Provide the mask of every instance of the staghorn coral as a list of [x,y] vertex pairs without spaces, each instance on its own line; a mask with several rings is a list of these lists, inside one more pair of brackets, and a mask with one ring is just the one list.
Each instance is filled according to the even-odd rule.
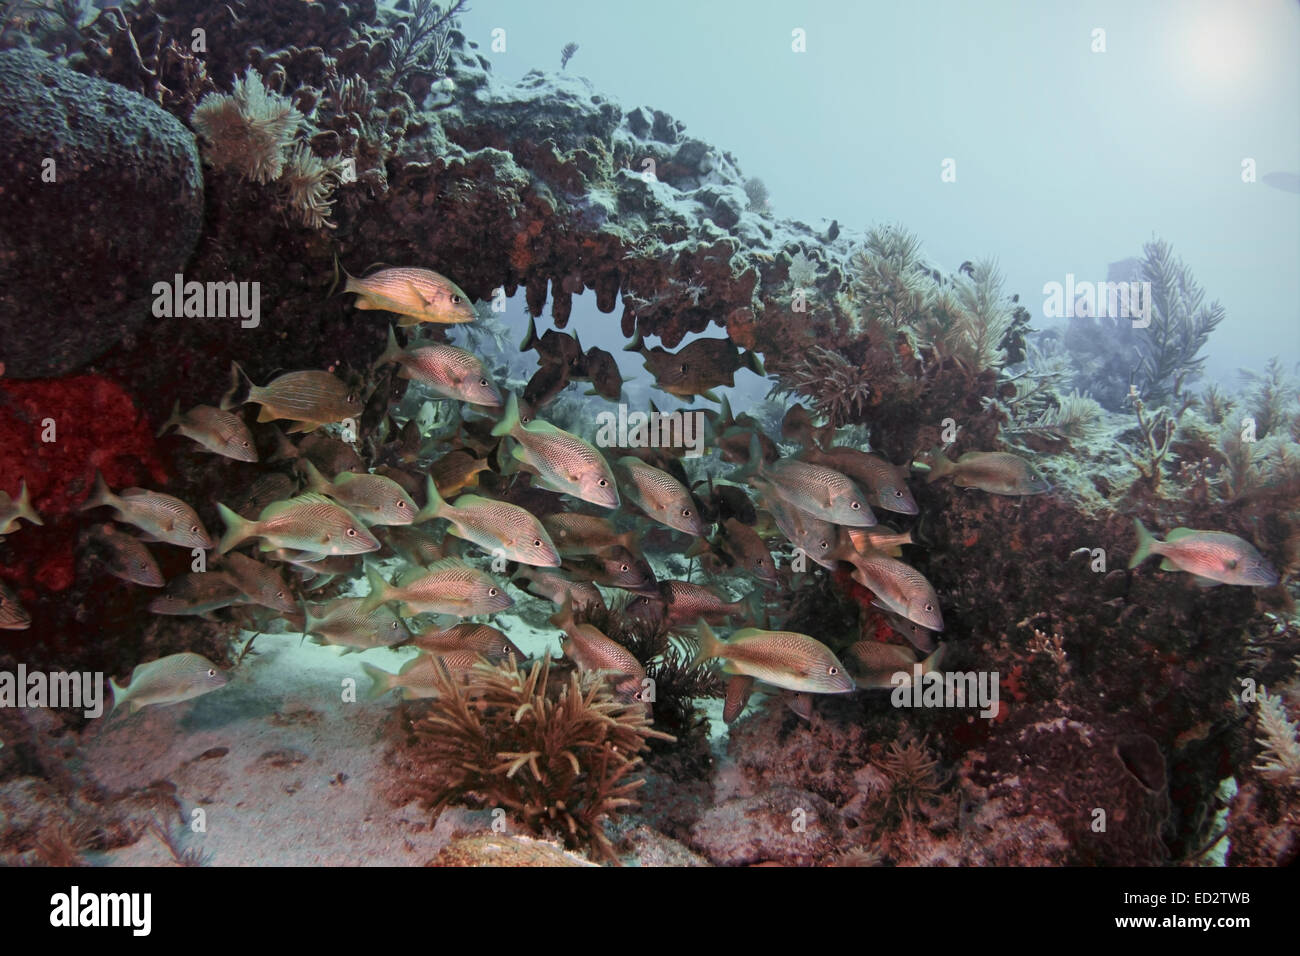
[[1168,244],[1155,240],[1144,245],[1143,279],[1151,285],[1150,301],[1144,304],[1150,312],[1149,327],[1140,331],[1137,348],[1140,361],[1134,373],[1136,384],[1149,401],[1159,401],[1181,392],[1181,384],[1201,371],[1205,359],[1197,357],[1213,331],[1226,315],[1219,302],[1204,305],[1204,292],[1185,265],[1174,257]]
[[1261,691],[1258,699],[1259,707],[1258,711],[1260,736],[1256,739],[1264,749],[1254,765],[1255,769],[1276,780],[1300,784],[1300,733],[1295,722],[1288,719],[1282,696]]
[[267,88],[259,74],[250,67],[242,78],[236,78],[231,94],[210,93],[199,102],[191,118],[191,124],[207,143],[203,155],[215,167],[232,171],[253,182],[267,183],[280,177],[285,161],[285,154],[305,120],[289,99]]
[[480,661],[463,682],[441,669],[435,681],[438,697],[430,703],[428,714],[414,722],[410,757],[422,768],[420,781],[428,787],[423,800],[433,813],[473,795],[487,806],[507,808],[513,819],[537,835],[552,834],[573,848],[586,846],[611,861],[616,856],[601,824],[604,819],[636,804],[633,794],[645,782],[631,776],[643,763],[641,755],[651,739],[672,740],[670,736],[652,729],[641,705],[616,702],[602,674],[570,672],[567,678],[552,679],[552,663],[549,657],[522,671],[513,660],[497,668]]

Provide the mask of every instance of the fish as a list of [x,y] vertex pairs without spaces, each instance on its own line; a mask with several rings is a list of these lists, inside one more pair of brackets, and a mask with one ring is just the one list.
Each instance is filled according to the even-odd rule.
[[622,701],[642,701],[642,689],[646,674],[644,668],[632,653],[590,624],[577,624],[574,619],[572,604],[567,599],[565,603],[549,620],[551,624],[565,632],[566,638],[562,643],[562,652],[582,669],[600,672],[610,677],[617,698]]
[[937,594],[928,580],[911,566],[877,551],[858,552],[851,547],[840,546],[832,556],[849,562],[855,567],[852,576],[855,581],[872,592],[874,596],[873,604],[896,613],[930,631],[940,632],[945,628]]
[[908,472],[906,468],[893,465],[881,457],[846,446],[836,446],[823,450],[815,446],[805,447],[798,457],[803,461],[840,471],[870,493],[868,499],[872,506],[900,514],[914,515],[919,513],[919,508],[906,483]]
[[109,522],[98,526],[89,534],[88,547],[90,552],[112,576],[146,587],[161,587],[166,583],[158,564],[145,544],[139,539],[122,531]]
[[416,524],[439,518],[446,520],[452,524],[449,533],[468,541],[490,554],[502,556],[509,560],[537,567],[559,567],[560,555],[541,522],[528,511],[515,505],[474,495],[460,495],[452,505],[442,500],[431,477],[427,481],[427,503],[416,516]]
[[278,570],[271,566],[238,552],[232,551],[221,558],[221,568],[240,591],[248,603],[289,614],[295,613],[298,609],[291,591]]
[[598,554],[620,546],[630,552],[638,552],[638,535],[635,530],[619,533],[607,518],[572,512],[558,512],[541,518],[541,522],[550,535],[560,555],[564,557],[572,557]]
[[367,566],[366,575],[372,591],[361,603],[361,612],[367,613],[390,601],[402,602],[408,613],[431,613],[448,614],[463,618],[502,611],[513,605],[513,599],[488,575],[456,559],[447,558],[426,568],[413,568],[401,573],[393,584],[386,583],[376,566]]
[[302,437],[298,442],[299,458],[305,458],[325,474],[336,475],[346,472],[363,472],[367,470],[367,464],[350,444],[336,437],[320,432],[313,432]]
[[24,630],[30,627],[31,618],[28,612],[22,607],[17,598],[4,584],[0,581],[0,629],[9,630]]
[[21,482],[17,499],[13,499],[5,491],[0,491],[0,536],[7,535],[16,532],[20,527],[19,520],[24,520],[41,527],[44,523],[33,506],[25,480]]
[[213,611],[239,603],[246,603],[245,596],[229,575],[221,571],[206,571],[184,574],[169,581],[163,594],[153,599],[148,606],[152,613],[164,615],[192,615],[210,618]]
[[624,350],[640,353],[644,359],[644,368],[653,376],[656,388],[683,399],[692,400],[696,395],[717,403],[721,400],[711,389],[723,386],[734,387],[734,372],[745,367],[762,376],[767,375],[761,360],[755,352],[739,350],[729,338],[699,338],[683,347],[676,353],[671,353],[661,347],[646,348],[639,328],[636,337]]
[[307,480],[307,490],[332,499],[368,525],[405,525],[414,523],[418,512],[416,504],[403,488],[391,479],[380,475],[368,473],[341,472],[331,481],[323,476],[310,461],[303,460],[301,467]]
[[901,555],[901,546],[914,544],[910,531],[898,532],[887,526],[879,525],[871,528],[840,528],[841,540],[847,538],[855,551],[862,553],[872,549],[894,557]]
[[795,404],[789,408],[783,417],[781,425],[781,436],[784,440],[797,443],[808,449],[823,445],[833,437],[834,427],[830,425],[817,426],[809,413],[802,404]]
[[403,700],[435,698],[440,666],[453,677],[462,677],[479,662],[480,655],[472,650],[459,650],[441,654],[422,653],[404,664],[396,675],[368,663],[362,663],[362,670],[372,679],[372,685],[366,699],[375,699],[395,689],[400,690]]
[[206,658],[196,653],[181,652],[136,666],[126,686],[120,686],[110,677],[110,685],[113,695],[113,703],[109,717],[123,704],[128,704],[129,713],[133,714],[143,707],[151,705],[168,705],[190,700],[225,686],[229,679],[227,674]]
[[740,715],[748,701],[754,688],[755,678],[742,674],[732,674],[727,680],[724,697],[723,719],[725,723],[730,724]]
[[728,674],[742,674],[787,690],[814,693],[845,693],[855,689],[855,683],[835,654],[824,644],[810,636],[794,632],[746,628],[736,631],[728,641],[722,641],[716,636],[705,620],[699,619],[697,626],[698,653],[692,666],[698,666],[711,659],[717,658],[723,660],[723,671]]
[[1013,453],[968,451],[955,462],[947,458],[942,449],[936,448],[917,459],[916,463],[929,470],[926,478],[927,484],[943,477],[951,477],[956,487],[975,488],[995,494],[1014,496],[1040,494],[1051,490],[1051,486],[1029,462]]
[[770,587],[776,587],[779,583],[775,563],[767,546],[753,528],[735,518],[729,518],[722,522],[714,539],[714,550],[725,557],[732,567]]
[[858,486],[841,472],[789,458],[782,458],[770,463],[764,462],[758,450],[757,436],[751,439],[750,461],[731,476],[731,480],[745,480],[753,486],[770,489],[771,493],[793,507],[824,521],[852,527],[870,527],[877,523],[866,496]]
[[577,559],[565,559],[562,566],[576,577],[595,582],[607,587],[613,587],[658,596],[657,580],[651,567],[645,559],[637,556],[622,547],[615,547],[593,557]]
[[270,472],[260,476],[251,483],[241,498],[237,500],[238,507],[233,509],[242,517],[254,519],[269,505],[277,501],[291,497],[297,489],[297,482],[288,475],[281,472]]
[[471,651],[493,661],[505,660],[512,655],[518,660],[523,660],[525,655],[503,632],[489,625],[470,622],[465,622],[443,629],[430,629],[414,636],[412,643],[423,651],[439,655],[457,651]]
[[1189,572],[1202,587],[1223,584],[1257,587],[1273,587],[1279,583],[1279,574],[1253,545],[1238,536],[1223,532],[1203,531],[1182,527],[1171,530],[1163,541],[1155,538],[1139,519],[1134,519],[1138,545],[1128,565],[1132,570],[1153,554],[1162,556],[1160,570]]
[[95,486],[91,494],[78,510],[84,511],[103,506],[114,508],[119,520],[136,527],[145,533],[146,538],[183,547],[207,550],[213,546],[213,542],[194,509],[180,499],[161,493],[138,488],[126,488],[119,497],[109,490],[101,474],[97,472]]
[[525,387],[522,394],[523,401],[535,409],[543,408],[554,401],[570,383],[571,375],[569,366],[562,364],[543,364],[530,378]]
[[430,466],[428,474],[433,478],[439,494],[446,498],[454,495],[467,488],[477,486],[479,482],[478,474],[491,468],[488,459],[478,459],[471,454],[462,450],[455,450],[441,457]]
[[426,566],[441,560],[447,556],[438,540],[422,529],[414,526],[392,526],[379,529],[383,541],[396,554],[404,560],[415,565]]
[[585,359],[584,352],[577,337],[555,329],[548,329],[541,337],[537,333],[535,318],[529,317],[529,329],[519,347],[519,352],[525,352],[531,349],[537,352],[541,366],[563,366],[569,374],[581,370]]
[[615,470],[623,496],[632,502],[653,520],[670,528],[694,536],[703,535],[705,528],[689,490],[669,473],[651,466],[632,456],[625,456],[617,460]]
[[[912,687],[915,677],[916,656],[911,648],[872,640],[861,640],[849,647],[848,654],[860,663],[861,667],[854,679],[857,686],[866,689],[889,689],[901,686]],[[941,645],[920,662],[923,675],[937,670],[947,652],[947,645]],[[905,679],[895,680],[895,675],[904,675]]]
[[445,343],[433,343],[405,351],[397,342],[393,328],[389,326],[387,347],[374,363],[375,368],[386,363],[399,365],[398,377],[415,381],[428,387],[441,397],[487,407],[498,407],[502,405],[501,393],[479,358],[467,350]]
[[173,427],[182,435],[196,442],[204,448],[220,456],[243,462],[257,462],[258,457],[252,434],[242,419],[233,413],[207,405],[199,405],[182,414],[178,400],[174,405],[171,415],[164,423],[156,435],[160,437]]
[[381,545],[360,519],[345,508],[320,494],[309,493],[268,505],[255,521],[246,520],[219,502],[216,506],[227,528],[218,545],[218,552],[223,555],[245,540],[256,537],[262,539],[261,550],[266,551],[281,548],[305,552],[319,556],[360,554],[378,550]]
[[620,501],[614,477],[608,465],[597,449],[579,437],[540,420],[525,425],[520,421],[518,399],[511,392],[502,419],[492,430],[492,435],[499,437],[510,435],[517,442],[512,456],[535,473],[535,483],[549,490],[570,495],[605,508],[618,508]]
[[611,353],[603,349],[593,346],[586,351],[584,374],[574,378],[581,378],[590,382],[592,387],[585,394],[596,395],[617,403],[621,397],[623,380],[615,358]]
[[[383,269],[364,277],[355,277],[342,270],[345,281],[343,293],[355,293],[358,297],[354,304],[358,310],[379,310],[397,313],[399,327],[415,326],[422,322],[442,324],[460,324],[473,322],[477,316],[466,294],[451,280],[436,272],[420,268],[398,267]],[[339,266],[336,260],[336,285]]]
[[758,605],[759,595],[756,591],[737,601],[726,601],[710,589],[690,582],[670,580],[659,582],[659,594],[657,598],[646,595],[635,596],[627,604],[627,612],[630,616],[657,622],[661,621],[671,628],[679,627],[703,619],[711,623],[720,623],[730,617],[740,617],[751,621],[757,617],[761,609]]
[[410,639],[411,633],[405,622],[386,606],[382,605],[366,613],[361,610],[362,598],[338,598],[324,605],[301,604],[304,617],[303,633],[316,635],[323,644],[345,647],[360,650],[401,644]]
[[223,411],[248,403],[260,404],[258,423],[284,418],[294,424],[289,433],[310,431],[321,425],[358,419],[363,409],[361,398],[346,383],[328,372],[314,370],[289,372],[278,377],[265,387],[256,386],[237,363],[232,363],[236,382],[235,392],[222,403]]
[[558,606],[563,604],[567,596],[575,607],[591,604],[604,607],[604,600],[598,588],[589,582],[571,580],[558,573],[522,568],[511,577],[511,583],[529,595],[545,599]]
[[917,650],[927,654],[935,650],[937,642],[934,632],[890,610],[883,608],[878,608],[879,612],[895,633],[904,638]]
[[756,509],[749,495],[743,487],[727,484],[715,484],[710,476],[707,480],[708,495],[700,495],[697,490],[701,482],[695,482],[692,486],[692,491],[698,503],[702,519],[706,524],[721,523],[731,519],[738,519],[743,525],[754,525],[757,519]]
[[835,525],[795,508],[783,499],[773,494],[764,497],[764,503],[776,525],[796,549],[821,566],[833,570],[837,561],[832,556],[840,541],[839,529]]

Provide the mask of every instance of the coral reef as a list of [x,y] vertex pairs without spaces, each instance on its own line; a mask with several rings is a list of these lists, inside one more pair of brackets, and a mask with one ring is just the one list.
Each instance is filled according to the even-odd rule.
[[643,782],[633,777],[649,740],[672,738],[652,729],[641,704],[618,704],[601,674],[573,672],[553,680],[549,657],[522,671],[513,661],[500,667],[478,664],[464,685],[445,671],[436,682],[438,695],[424,716],[413,720],[404,759],[415,772],[410,785],[424,790],[420,797],[432,812],[473,795],[486,807],[504,807],[512,823],[538,835],[550,833],[572,847],[588,847],[605,859],[617,858],[602,825],[605,818],[636,804],[633,795]]

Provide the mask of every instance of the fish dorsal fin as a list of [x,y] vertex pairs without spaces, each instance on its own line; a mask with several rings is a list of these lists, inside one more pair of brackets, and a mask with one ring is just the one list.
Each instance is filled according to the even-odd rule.
[[354,481],[362,476],[357,473],[348,471],[344,471],[339,473],[333,478],[332,483],[336,485],[342,486]]
[[117,493],[119,498],[132,498],[141,497],[153,493],[146,489],[135,487],[131,487],[123,490]]
[[471,494],[466,494],[458,497],[451,505],[454,508],[479,507],[486,505],[497,505],[502,503],[479,495]]
[[277,516],[296,506],[315,504],[328,504],[337,508],[337,505],[324,495],[314,492],[307,492],[293,498],[268,504],[259,517],[259,521],[267,518]]
[[462,561],[456,558],[445,558],[419,569],[421,577],[429,574],[441,572],[473,570]]
[[1183,527],[1179,527],[1169,532],[1166,537],[1166,542],[1172,542],[1189,536],[1196,533],[1194,529]]

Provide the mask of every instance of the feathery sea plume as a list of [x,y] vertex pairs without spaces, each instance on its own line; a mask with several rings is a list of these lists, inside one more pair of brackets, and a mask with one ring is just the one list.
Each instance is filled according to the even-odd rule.
[[231,94],[210,93],[200,101],[191,117],[192,125],[205,141],[204,156],[215,167],[232,171],[253,182],[266,183],[277,179],[282,172],[286,152],[305,120],[288,98],[267,88],[259,74],[250,67],[243,77],[236,79]]
[[1151,301],[1144,304],[1149,311],[1149,327],[1140,330],[1138,345],[1139,364],[1135,372],[1136,383],[1148,401],[1160,401],[1171,395],[1177,398],[1183,383],[1201,371],[1205,360],[1198,356],[1210,335],[1226,315],[1219,302],[1204,305],[1204,292],[1183,262],[1175,258],[1168,244],[1156,239],[1144,245],[1143,279],[1151,284]]
[[319,158],[305,141],[297,141],[284,163],[279,182],[285,187],[285,202],[289,211],[305,226],[312,228],[335,228],[329,220],[332,193],[340,178],[339,170],[335,163]]
[[1275,778],[1300,783],[1300,732],[1295,721],[1288,720],[1281,695],[1261,691],[1258,698],[1260,736],[1256,739],[1264,748],[1253,768]]

